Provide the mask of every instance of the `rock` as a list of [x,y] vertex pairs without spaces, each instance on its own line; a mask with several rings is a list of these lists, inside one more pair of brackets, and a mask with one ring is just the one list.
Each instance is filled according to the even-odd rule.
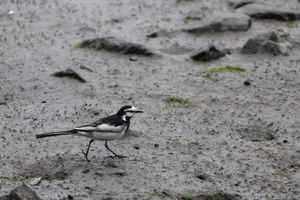
[[218,14],[209,18],[208,20],[204,20],[200,26],[198,25],[191,25],[187,28],[182,29],[182,31],[192,33],[198,34],[206,32],[213,32],[240,31],[247,31],[251,26],[251,19],[249,16],[242,14],[235,14],[237,13],[230,14],[226,13],[228,14]]
[[36,194],[33,190],[24,184],[22,184],[22,185],[18,187],[13,190],[12,190],[10,194],[6,196],[0,197],[0,200],[41,200]]
[[251,85],[251,81],[250,80],[246,80],[242,83],[246,86],[250,86]]
[[246,5],[251,4],[255,2],[255,0],[228,0],[227,2],[229,6],[235,9],[242,7]]
[[256,4],[250,4],[246,5],[241,8],[237,9],[238,12],[243,13],[250,16],[254,18],[263,19],[271,19],[287,21],[291,20],[295,20],[300,19],[300,12],[272,6],[268,5],[258,4],[254,3]]
[[32,186],[36,186],[40,184],[42,180],[42,177],[36,177],[38,178],[34,178],[28,183]]
[[83,83],[87,82],[86,81],[86,80],[82,78],[79,74],[72,69],[65,69],[67,70],[63,71],[56,72],[50,75],[61,78],[65,77],[69,77],[77,80]]
[[153,38],[162,37],[173,36],[177,33],[179,33],[179,31],[170,31],[162,29],[151,33],[145,36],[148,38]]
[[278,55],[288,55],[289,53],[292,49],[293,48],[292,41],[291,37],[286,33],[280,34],[282,33],[271,32],[267,32],[269,33],[261,34],[259,35],[254,38],[248,40],[244,45],[241,50],[241,53],[247,54],[264,53],[270,54],[275,56]]
[[217,49],[215,46],[212,45],[207,48],[196,51],[190,58],[196,61],[205,61],[203,62],[214,60],[225,56],[225,53]]
[[155,53],[139,44],[137,44],[125,41],[121,39],[113,37],[106,37],[104,38],[99,38],[87,40],[85,40],[78,45],[79,48],[86,48],[98,51],[101,50],[106,50],[112,52],[118,52],[124,54],[133,54],[147,56],[151,56],[155,55]]

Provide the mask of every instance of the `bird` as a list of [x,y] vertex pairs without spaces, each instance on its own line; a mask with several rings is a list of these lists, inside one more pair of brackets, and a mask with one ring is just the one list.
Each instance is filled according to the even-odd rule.
[[110,151],[114,156],[120,159],[127,157],[125,156],[117,154],[108,147],[108,141],[117,140],[122,139],[125,134],[129,130],[130,124],[130,119],[137,113],[143,113],[143,111],[138,109],[133,106],[129,105],[125,105],[120,108],[117,113],[100,119],[92,123],[86,125],[75,127],[75,128],[63,131],[44,133],[35,135],[37,139],[42,138],[58,136],[69,135],[81,136],[85,137],[90,138],[90,140],[87,146],[87,150],[85,152],[82,148],[81,150],[87,162],[91,162],[88,158],[88,154],[90,149],[91,144],[96,140],[105,141],[104,145],[106,149]]

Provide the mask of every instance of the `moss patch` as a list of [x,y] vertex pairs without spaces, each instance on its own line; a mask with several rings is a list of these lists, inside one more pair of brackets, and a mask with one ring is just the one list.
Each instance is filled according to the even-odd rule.
[[216,74],[228,72],[244,72],[247,70],[239,66],[225,66],[223,67],[217,67],[209,69],[205,72],[205,74],[208,78],[209,77]]
[[279,169],[281,170],[277,170],[275,173],[275,175],[287,178],[289,180],[291,180],[292,176],[290,175],[286,169]]
[[192,104],[192,102],[187,99],[182,98],[173,96],[171,96],[166,98],[162,101],[166,104],[169,105],[174,105],[178,104],[186,106],[191,106]]
[[195,195],[183,194],[167,190],[163,190],[165,191],[157,192],[151,192],[145,193],[152,196],[159,196],[164,198],[168,198],[174,200],[228,200],[233,199],[235,195],[234,195],[223,193],[220,192],[211,194],[205,193]]
[[295,28],[296,26],[295,25],[295,21],[294,21],[291,20],[287,22],[287,27],[290,28]]
[[6,106],[7,104],[8,103],[4,101],[0,101],[0,105],[2,105]]
[[293,168],[300,169],[300,162],[292,162],[294,163],[290,163],[289,166],[291,168]]
[[16,182],[22,182],[28,179],[29,178],[24,176],[18,175],[11,177],[0,177],[0,185],[1,185],[9,181]]
[[183,17],[183,20],[186,25],[189,21],[197,20],[201,20],[201,18],[200,17],[196,17],[191,15],[185,15],[187,16]]

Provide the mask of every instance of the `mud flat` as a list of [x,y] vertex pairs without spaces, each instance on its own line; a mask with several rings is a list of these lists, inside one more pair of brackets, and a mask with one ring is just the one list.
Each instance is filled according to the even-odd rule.
[[[299,2],[295,0],[241,1],[203,0],[168,0],[160,1],[112,0],[108,1],[88,0],[27,0],[21,1],[1,0],[0,5],[0,118],[0,167],[0,196],[5,196],[24,182],[42,199],[267,199],[300,199],[300,44]],[[145,111],[143,115],[136,116],[132,121],[132,134],[120,141],[110,142],[111,147],[118,153],[130,156],[126,160],[111,159],[102,142],[95,142],[90,153],[91,163],[86,163],[80,149],[85,148],[89,139],[74,137],[65,137],[36,140],[35,134],[68,128],[89,123],[114,112],[123,104],[131,104]],[[89,48],[81,48],[80,43],[87,41],[101,41],[96,47],[89,43]],[[110,38],[104,42],[103,38]]]

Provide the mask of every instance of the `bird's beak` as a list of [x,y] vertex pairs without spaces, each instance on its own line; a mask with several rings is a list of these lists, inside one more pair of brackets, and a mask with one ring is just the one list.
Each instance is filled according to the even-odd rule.
[[133,112],[137,113],[144,113],[144,111],[140,110],[137,110]]
[[138,108],[132,107],[131,110],[131,112],[136,113],[144,113],[144,111],[140,110],[136,109]]

